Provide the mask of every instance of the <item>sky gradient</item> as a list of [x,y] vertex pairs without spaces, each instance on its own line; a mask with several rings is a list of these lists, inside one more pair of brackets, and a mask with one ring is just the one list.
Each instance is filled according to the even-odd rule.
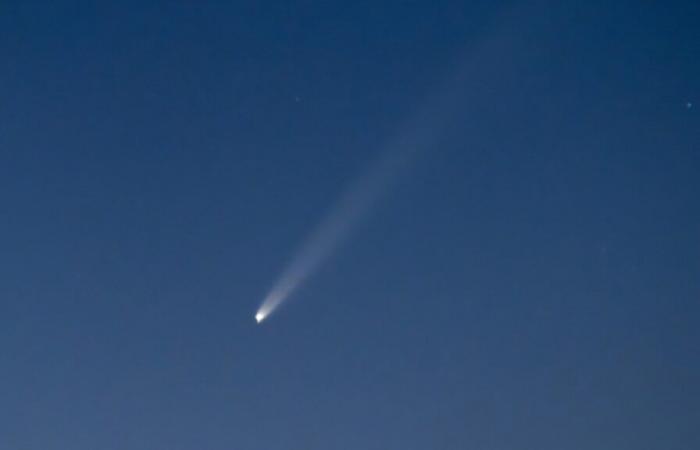
[[[360,2],[126,2],[101,6],[76,2],[8,2],[0,7],[0,446],[9,450],[295,450],[487,450],[700,449],[700,104],[700,5],[696,2],[467,2]],[[258,306],[308,234],[340,198],[342,192],[386,150],[424,126],[440,130],[414,166],[285,306],[261,326],[252,319]],[[454,90],[454,108],[435,109],[430,98]]]

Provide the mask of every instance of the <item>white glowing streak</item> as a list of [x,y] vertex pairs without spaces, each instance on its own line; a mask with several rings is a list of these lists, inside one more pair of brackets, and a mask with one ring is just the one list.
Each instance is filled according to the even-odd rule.
[[[342,197],[307,238],[267,295],[254,317],[258,323],[264,320],[308,278],[314,273],[317,269],[348,236],[357,223],[368,213],[379,198],[384,195],[405,171],[420,152],[435,145],[438,137],[447,126],[453,112],[466,98],[467,74],[474,85],[485,84],[489,78],[498,73],[504,46],[513,43],[506,39],[488,39],[479,46],[470,58],[466,59],[443,88],[430,97],[425,105],[402,129],[395,140],[389,144],[382,157],[371,166],[370,170],[347,189]],[[477,61],[492,72],[481,70],[480,77],[474,77],[473,69],[478,66]]]
[[389,191],[391,187],[406,170],[418,152],[432,141],[435,129],[432,123],[417,126],[393,143],[380,159],[373,164],[368,172],[353,183],[344,193],[338,202],[325,216],[303,243],[298,251],[267,295],[255,316],[258,324],[275,310],[278,306],[314,272],[348,236],[352,230],[366,215],[380,198]]

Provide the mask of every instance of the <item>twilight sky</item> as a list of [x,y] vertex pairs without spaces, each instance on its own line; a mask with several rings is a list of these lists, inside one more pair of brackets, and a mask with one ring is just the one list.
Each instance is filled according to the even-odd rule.
[[[621,1],[359,1],[275,2],[7,2],[0,6],[0,442],[2,450],[428,450],[684,450],[700,447],[700,3],[692,1],[647,2]],[[338,201],[343,190],[389,148],[428,142],[414,166],[277,313],[260,326],[252,319],[257,307],[310,232]]]

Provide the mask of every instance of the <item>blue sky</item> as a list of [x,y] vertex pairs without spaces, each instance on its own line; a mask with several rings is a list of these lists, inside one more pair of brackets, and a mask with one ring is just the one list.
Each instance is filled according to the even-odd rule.
[[[440,2],[153,2],[101,5],[67,2],[11,2],[0,9],[0,333],[0,447],[10,449],[450,449],[685,449],[698,447],[700,248],[700,85],[700,10],[694,2]],[[443,121],[440,133],[409,173],[306,284],[262,327],[253,320],[254,311],[305,237],[337,200],[343,189],[395,140],[410,134],[413,116]],[[453,110],[437,118],[426,112],[426,102],[460,69]]]

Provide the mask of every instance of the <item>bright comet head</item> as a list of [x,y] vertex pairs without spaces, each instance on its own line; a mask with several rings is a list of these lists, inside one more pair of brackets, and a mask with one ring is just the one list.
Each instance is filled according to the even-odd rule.
[[259,312],[255,314],[255,319],[257,323],[261,323],[263,321],[265,317],[264,313],[260,312]]

